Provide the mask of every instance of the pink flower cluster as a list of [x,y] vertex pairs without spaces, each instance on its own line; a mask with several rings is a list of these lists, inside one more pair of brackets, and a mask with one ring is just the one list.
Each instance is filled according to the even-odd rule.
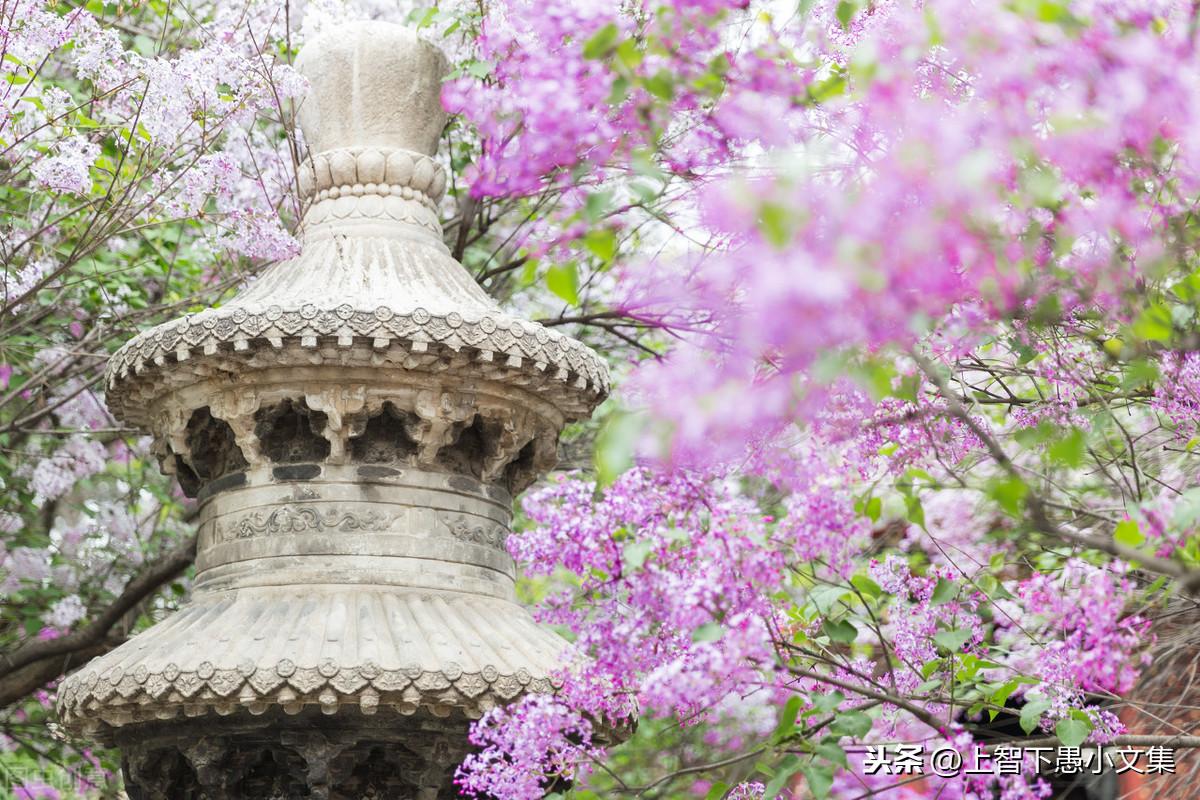
[[1158,384],[1152,407],[1169,419],[1183,439],[1189,440],[1200,432],[1200,353],[1193,352],[1181,353],[1168,352],[1162,356],[1159,368],[1163,378]]
[[[0,44],[6,56],[0,70],[11,77],[0,90],[0,140],[4,141],[14,177],[27,169],[35,187],[82,195],[107,191],[114,167],[108,163],[94,186],[92,169],[101,153],[105,131],[135,128],[138,134],[122,142],[134,151],[122,164],[140,160],[150,168],[143,216],[154,222],[162,215],[201,216],[210,197],[217,199],[218,213],[230,219],[218,242],[252,258],[279,259],[295,253],[296,245],[279,220],[278,208],[291,192],[291,153],[255,130],[259,117],[283,118],[280,103],[299,96],[305,83],[291,67],[262,52],[283,33],[283,16],[276,4],[257,0],[238,8],[217,6],[203,28],[203,40],[172,55],[147,56],[123,46],[119,33],[83,7],[57,10],[38,0],[18,0],[6,7],[0,25]],[[79,125],[76,112],[86,108],[85,124]],[[286,173],[284,181],[271,173]]]
[[[720,164],[740,144],[772,136],[796,105],[793,96],[803,91],[809,76],[751,52],[742,63],[721,39],[727,12],[746,9],[749,0],[700,0],[693,2],[615,4],[601,0],[510,1],[492,6],[484,20],[471,73],[447,85],[442,98],[448,110],[464,115],[479,130],[483,154],[467,175],[474,196],[516,196],[534,194],[548,185],[566,186],[586,170],[589,183],[601,184],[607,176],[620,174],[644,148],[657,148],[665,166],[679,174],[702,172]],[[731,78],[724,87],[705,80],[715,59],[725,65]],[[646,49],[637,40],[653,39],[659,46]]]
[[[707,331],[684,332],[686,344],[640,372],[641,395],[675,428],[677,449],[700,453],[778,429],[806,411],[796,395],[813,387],[803,377],[828,353],[848,348],[908,347],[963,303],[975,306],[977,326],[1031,308],[1050,295],[1064,309],[1101,307],[1118,317],[1128,312],[1126,290],[1164,261],[1169,220],[1185,212],[1200,183],[1200,149],[1188,132],[1200,116],[1200,70],[1184,24],[1166,28],[1120,24],[1097,7],[1095,23],[1078,29],[1025,17],[1003,3],[934,2],[912,9],[898,3],[865,29],[845,68],[854,79],[852,100],[829,100],[810,112],[820,137],[795,143],[823,149],[823,169],[752,180],[738,177],[709,184],[701,196],[704,227],[729,245],[724,251],[686,260],[662,259],[645,265],[661,285],[680,287],[669,299],[644,295],[635,281],[624,304],[644,318],[676,319],[682,306],[713,322]],[[725,397],[741,398],[732,418]],[[930,19],[937,20],[936,41],[931,45]]]
[[[1011,649],[1013,666],[1043,681],[1027,694],[1044,696],[1053,704],[1043,723],[1049,728],[1072,709],[1086,706],[1085,693],[1123,693],[1129,691],[1149,658],[1146,649],[1150,627],[1148,618],[1127,614],[1126,607],[1135,590],[1131,579],[1119,573],[1119,562],[1105,569],[1077,559],[1069,561],[1059,575],[1037,573],[1017,586],[1019,604],[1001,605],[1009,622],[999,636]],[[1110,712],[1092,709],[1097,724],[1097,742],[1124,729]],[[1036,643],[1029,636],[1035,630],[1042,639]]]
[[495,709],[484,716],[472,729],[470,742],[482,750],[467,756],[460,769],[458,783],[462,791],[472,797],[499,797],[508,800],[540,800],[561,781],[572,781],[585,770],[589,759],[600,756],[600,748],[593,743],[593,726],[577,712],[551,698],[539,696]]
[[[751,502],[718,477],[633,470],[622,475],[597,501],[593,483],[564,479],[525,498],[524,511],[537,528],[510,539],[510,548],[530,574],[552,576],[561,569],[573,575],[573,588],[557,592],[540,608],[540,620],[566,626],[574,635],[574,659],[564,666],[564,685],[558,700],[579,716],[604,725],[625,726],[638,712],[701,721],[731,693],[767,681],[775,666],[769,624],[772,614],[770,595],[786,574],[783,553],[771,544],[767,521]],[[468,762],[462,773],[463,785],[501,797],[525,798],[525,794],[503,794],[512,769],[525,774],[546,775],[534,752],[532,761],[493,738],[497,751]]]

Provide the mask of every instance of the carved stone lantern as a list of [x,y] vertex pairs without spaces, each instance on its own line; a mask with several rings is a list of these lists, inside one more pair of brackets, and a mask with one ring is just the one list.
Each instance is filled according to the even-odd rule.
[[152,431],[158,458],[200,506],[195,588],[185,607],[62,681],[58,709],[65,726],[121,750],[130,798],[453,798],[452,772],[466,752],[469,721],[526,693],[547,692],[564,643],[515,603],[513,562],[505,548],[513,497],[554,464],[559,433],[567,422],[585,418],[607,393],[607,368],[593,352],[572,339],[500,311],[444,246],[437,208],[447,177],[433,157],[445,120],[438,94],[447,63],[440,51],[402,27],[375,23],[342,26],[309,42],[297,64],[312,85],[298,116],[312,153],[299,178],[308,201],[299,257],[272,267],[229,303],[149,329],[114,354],[107,375],[107,402],[117,418]]

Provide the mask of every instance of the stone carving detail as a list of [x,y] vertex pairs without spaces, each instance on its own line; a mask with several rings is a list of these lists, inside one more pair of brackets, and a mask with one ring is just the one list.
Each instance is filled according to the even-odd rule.
[[215,541],[225,541],[269,535],[332,531],[369,531],[386,529],[391,523],[392,517],[375,512],[362,514],[334,509],[323,511],[310,507],[282,506],[267,514],[256,512],[229,523],[218,523]]
[[[230,345],[234,350],[247,348],[251,340],[277,341],[280,348],[285,341],[298,340],[313,348],[323,341],[347,348],[353,346],[356,337],[369,337],[377,349],[397,340],[405,342],[415,352],[424,352],[432,345],[444,345],[455,351],[467,348],[507,359],[507,366],[517,369],[527,362],[548,379],[569,384],[586,393],[594,394],[596,403],[609,391],[608,367],[586,346],[533,323],[522,322],[499,315],[468,319],[455,312],[441,316],[419,309],[405,315],[381,305],[372,312],[358,311],[347,305],[325,310],[312,305],[297,310],[272,306],[257,314],[238,308],[231,312],[209,310],[145,331],[118,350],[109,362],[106,379],[110,391],[127,377],[146,371],[149,365],[165,366],[167,358],[185,360],[192,351]],[[109,399],[115,413],[139,419],[144,410],[122,406],[119,394]]]
[[502,525],[494,523],[488,524],[481,522],[473,523],[462,515],[453,516],[440,514],[439,519],[453,537],[467,543],[483,545],[505,552],[508,534],[508,530]]
[[468,421],[475,417],[474,399],[467,396],[449,392],[421,391],[417,397],[415,411],[420,421],[409,434],[418,444],[417,463],[422,466],[430,466],[437,463],[439,452],[453,443]]
[[349,438],[363,434],[367,423],[366,404],[366,386],[358,385],[306,394],[305,399],[309,408],[322,412],[326,415],[326,424],[322,434],[329,442],[331,447],[328,462],[334,464],[343,464],[348,460],[347,445]]
[[190,467],[191,456],[187,443],[187,426],[191,415],[190,410],[176,406],[162,408],[154,419],[153,429],[157,433],[151,450],[157,458],[164,473],[170,475],[178,475],[179,461]]
[[[369,726],[361,730],[322,725],[322,720],[305,719],[276,738],[263,736],[264,725],[245,725],[221,738],[182,735],[151,745],[130,748],[123,765],[131,800],[260,800],[304,797],[313,800],[437,800],[459,796],[452,783],[455,767],[466,754],[465,722],[458,720],[433,726],[398,720],[389,726]],[[185,732],[194,733],[201,726],[184,724]],[[207,781],[202,769],[211,776]]]
[[259,400],[253,392],[224,392],[212,398],[210,402],[211,413],[228,424],[235,435],[237,444],[246,462],[250,465],[257,465],[263,463],[259,439],[255,433],[254,416],[259,406]]
[[298,399],[286,398],[280,402],[260,407],[255,413],[253,419],[255,436],[258,440],[260,449],[269,461],[277,464],[321,462],[329,457],[332,450],[331,440],[323,434],[327,427],[326,412],[310,406],[305,398]]
[[446,175],[443,167],[429,156],[398,148],[344,148],[315,154],[301,166],[299,177],[300,191],[306,196],[315,195],[316,199],[336,198],[348,194],[359,196],[366,194],[389,194],[420,202],[435,212],[446,187]]
[[488,483],[495,482],[503,476],[505,470],[519,455],[521,451],[536,435],[537,427],[529,414],[500,413],[489,415],[494,425],[494,433],[486,443],[486,450],[482,464],[481,479]]
[[[363,186],[344,187],[339,197],[329,193],[340,191],[335,189],[320,193],[305,214],[306,225],[316,226],[341,220],[363,219],[388,220],[414,225],[440,237],[442,230],[437,214],[417,198],[426,199],[424,195],[407,188],[392,187],[393,191],[384,193],[389,187],[381,187],[374,192],[367,192]],[[332,232],[309,229],[313,237],[330,234]]]
[[[69,725],[96,718],[113,725],[209,713],[228,714],[240,705],[252,713],[275,703],[294,714],[307,705],[331,714],[347,704],[370,716],[386,705],[408,716],[422,709],[439,717],[451,706],[474,720],[501,702],[510,702],[524,693],[546,694],[562,685],[556,677],[535,677],[523,669],[511,674],[490,665],[469,673],[453,663],[433,672],[413,666],[387,671],[370,661],[357,665],[344,666],[326,661],[314,666],[301,667],[286,659],[269,666],[246,665],[246,669],[200,669],[185,672],[173,665],[141,677],[115,668],[101,675],[88,670],[59,693],[59,713]],[[119,706],[109,703],[115,697],[122,698]]]
[[200,487],[231,472],[262,465],[301,463],[394,463],[466,474],[487,484],[500,484],[514,494],[555,464],[556,434],[538,414],[491,400],[483,405],[470,393],[422,389],[400,406],[361,383],[320,389],[264,402],[260,391],[252,386],[239,393],[227,392],[214,396],[210,405],[196,411],[185,423],[182,411],[160,412],[155,423],[157,452],[165,470],[177,476],[189,496],[196,496]]

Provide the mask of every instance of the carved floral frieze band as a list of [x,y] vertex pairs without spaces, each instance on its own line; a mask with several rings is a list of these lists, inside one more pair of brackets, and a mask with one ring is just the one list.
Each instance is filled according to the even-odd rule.
[[[259,537],[294,534],[336,532],[379,532],[393,529],[398,521],[408,517],[404,514],[387,514],[374,511],[359,512],[335,508],[322,509],[309,506],[283,505],[268,512],[258,511],[235,516],[230,520],[219,520],[214,523],[212,544]],[[443,512],[436,515],[442,530],[459,541],[505,552],[509,531],[502,523]]]
[[472,522],[463,515],[452,516],[446,515],[440,515],[439,519],[454,538],[466,543],[482,545],[506,552],[506,546],[508,531],[504,526],[496,523]]
[[322,510],[311,507],[281,506],[268,513],[258,512],[248,514],[228,523],[217,523],[214,541],[223,541],[281,534],[310,533],[333,531],[347,532],[384,530],[392,524],[394,517],[373,511],[359,513],[337,509]]

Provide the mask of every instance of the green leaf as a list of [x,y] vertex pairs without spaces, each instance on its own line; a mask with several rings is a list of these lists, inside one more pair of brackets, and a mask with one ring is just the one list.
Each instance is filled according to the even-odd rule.
[[940,631],[933,636],[934,641],[945,649],[953,653],[959,652],[972,637],[972,632],[968,629],[954,629],[947,631]]
[[614,194],[611,190],[603,190],[590,193],[586,196],[584,211],[587,221],[593,223],[599,222],[608,212],[611,206]]
[[619,106],[627,99],[631,85],[631,83],[626,77],[618,77],[613,82],[611,90],[606,102],[611,106]]
[[881,516],[882,508],[882,500],[878,497],[871,497],[867,502],[864,508],[864,515],[873,522],[877,522]]
[[850,579],[851,584],[863,594],[869,597],[878,597],[884,594],[883,590],[874,580],[867,576],[862,574],[856,574]]
[[693,642],[700,643],[719,641],[723,636],[725,632],[724,627],[717,623],[713,622],[709,622],[702,625],[693,631],[692,638]]
[[587,59],[598,59],[604,57],[615,47],[620,36],[620,32],[615,23],[610,23],[598,31],[584,43],[583,56]]
[[943,44],[945,38],[937,18],[936,14],[933,9],[927,7],[925,10],[925,16],[926,26],[929,33],[929,45],[936,46]]
[[866,714],[860,711],[847,711],[839,714],[830,727],[833,732],[842,735],[860,739],[869,733],[874,721]]
[[675,96],[674,77],[668,70],[661,70],[651,76],[644,78],[643,83],[648,92],[656,97],[666,101],[672,101]]
[[1183,492],[1176,502],[1172,517],[1173,526],[1180,529],[1190,528],[1200,522],[1200,487],[1194,487]]
[[906,517],[909,522],[923,528],[925,524],[925,516],[922,501],[915,495],[911,495],[906,498]]
[[624,41],[617,47],[616,52],[617,57],[622,64],[630,70],[635,69],[640,65],[644,57],[635,40],[631,38]]
[[832,741],[826,741],[817,744],[813,749],[816,754],[829,761],[838,764],[844,768],[849,768],[848,761],[844,749],[839,745]]
[[579,281],[577,267],[572,261],[562,264],[552,265],[547,271],[546,278],[547,288],[559,298],[572,305],[578,305],[579,301],[578,291]]
[[808,595],[810,599],[822,615],[827,615],[834,605],[851,591],[843,586],[821,584],[810,589]]
[[787,244],[791,236],[790,227],[791,217],[789,211],[780,204],[770,203],[764,203],[760,212],[760,226],[767,240],[776,247],[782,247]]
[[1078,19],[1072,14],[1068,6],[1056,0],[1040,0],[1037,5],[1037,17],[1040,21],[1053,23],[1065,26],[1074,26],[1080,24]]
[[630,155],[630,161],[635,173],[641,176],[665,182],[667,177],[656,161],[654,150],[647,148],[638,148]]
[[1171,339],[1173,331],[1173,323],[1169,309],[1161,303],[1155,303],[1146,308],[1132,324],[1132,332],[1139,338],[1145,341],[1153,341],[1166,342]]
[[495,66],[495,62],[489,61],[482,61],[476,60],[469,63],[466,67],[466,72],[475,77],[481,80],[486,79],[491,73]]
[[1145,537],[1140,530],[1137,522],[1131,519],[1127,519],[1117,523],[1114,533],[1114,539],[1117,543],[1130,547],[1137,547],[1145,541]]
[[719,781],[712,785],[705,796],[705,800],[722,800],[730,790],[730,785],[722,781]]
[[780,763],[765,790],[764,796],[774,798],[787,787],[794,775],[801,770],[803,765],[800,759],[794,755],[787,755]]
[[[1003,707],[1011,695],[1019,685],[1019,681],[1013,680],[1004,684],[994,691],[989,698],[993,704]],[[993,721],[998,713],[997,708],[990,710],[990,717]]]
[[845,644],[852,644],[857,638],[858,632],[854,625],[847,621],[843,620],[835,622],[831,622],[827,620],[822,627],[823,632],[834,642]]
[[[809,790],[814,798],[828,798],[833,779],[833,771],[831,767],[824,765],[807,764],[802,766],[801,770],[805,776]],[[773,797],[777,796],[769,791],[764,793],[764,797]]]
[[788,700],[781,714],[772,738],[777,742],[783,741],[794,732],[796,719],[803,704],[802,698],[798,695],[792,695]]
[[1037,700],[1027,701],[1021,710],[1019,720],[1022,730],[1028,735],[1032,733],[1038,726],[1042,715],[1052,706],[1048,700]]
[[935,606],[945,604],[951,602],[957,597],[958,591],[958,587],[955,583],[944,578],[939,577],[931,598],[931,604]]
[[615,233],[608,228],[590,230],[584,237],[584,244],[592,253],[605,262],[610,262],[615,257],[617,250],[617,241]]
[[1092,729],[1091,723],[1085,719],[1081,720],[1073,715],[1073,717],[1061,720],[1056,724],[1055,733],[1064,746],[1071,747],[1078,747],[1085,741]]
[[988,494],[1008,513],[1013,516],[1019,516],[1023,509],[1025,499],[1028,493],[1028,486],[1017,476],[1008,476],[991,481],[988,486]]
[[844,94],[848,85],[845,77],[839,74],[811,84],[807,87],[806,92],[808,99],[813,103],[819,104]]
[[1121,378],[1121,387],[1131,391],[1146,387],[1151,387],[1162,378],[1156,361],[1148,359],[1134,359],[1126,363]]
[[1067,436],[1051,444],[1048,449],[1048,454],[1051,459],[1072,468],[1077,468],[1082,464],[1087,452],[1086,445],[1086,440],[1083,432],[1077,428],[1072,428]]
[[844,30],[848,30],[853,19],[859,8],[858,3],[851,0],[843,0],[837,4],[835,13],[838,21]]
[[623,552],[623,559],[626,564],[633,569],[637,569],[643,566],[647,558],[654,548],[654,543],[650,540],[637,540],[625,545]]
[[637,415],[617,412],[606,418],[597,436],[593,458],[596,469],[598,483],[602,486],[609,485],[619,476],[633,465],[635,452],[643,427],[643,418]]
[[[434,23],[437,16],[438,12],[436,7],[431,7],[426,10],[419,20],[415,20],[417,29],[425,28]],[[420,9],[415,9],[410,15],[410,20],[413,19],[413,15],[420,14]]]
[[840,692],[835,691],[823,694],[810,695],[809,699],[813,707],[812,710],[818,713],[828,713],[836,710],[845,699],[845,696]]

